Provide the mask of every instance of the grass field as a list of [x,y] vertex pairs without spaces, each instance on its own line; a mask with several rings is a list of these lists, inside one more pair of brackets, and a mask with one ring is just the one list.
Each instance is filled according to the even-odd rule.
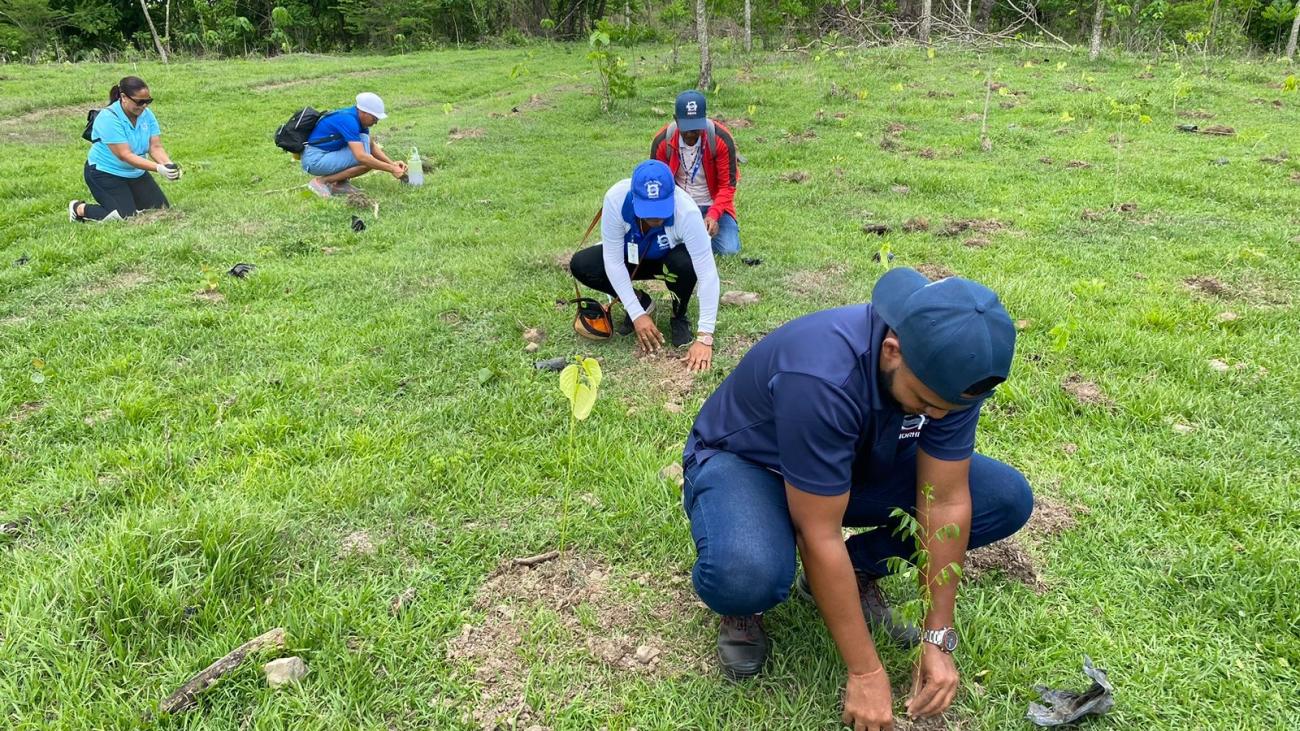
[[[724,289],[759,292],[758,305],[721,308],[715,370],[693,380],[670,358],[636,359],[628,341],[592,346],[569,332],[571,284],[562,265],[609,185],[630,173],[692,70],[667,68],[667,48],[633,49],[640,96],[601,116],[583,48],[562,46],[376,57],[303,57],[158,65],[0,66],[0,461],[0,726],[9,729],[478,728],[495,720],[560,729],[835,729],[843,668],[813,607],[793,600],[768,615],[776,651],[763,679],[739,687],[722,681],[710,663],[715,625],[685,583],[694,554],[675,484],[658,473],[676,460],[696,409],[757,337],[798,314],[864,299],[882,269],[871,257],[887,244],[897,264],[957,272],[993,286],[1023,327],[1013,377],[984,415],[980,450],[1022,468],[1040,496],[1040,515],[1018,542],[982,556],[958,603],[963,690],[945,722],[957,729],[1019,729],[1035,683],[1083,688],[1082,654],[1111,671],[1119,704],[1095,729],[1286,729],[1300,726],[1297,526],[1300,522],[1300,313],[1297,309],[1300,159],[1284,159],[1300,120],[1300,96],[1281,88],[1289,69],[1267,62],[1213,62],[1213,70],[1135,60],[1089,64],[1084,57],[1040,50],[981,56],[944,49],[721,57],[711,110],[730,120],[745,162],[738,201],[745,252],[763,265],[721,262]],[[188,174],[165,188],[175,208],[117,226],[67,224],[66,201],[83,196],[84,114],[119,76],[134,71],[150,82],[167,148]],[[382,93],[392,116],[374,132],[397,155],[416,145],[435,167],[419,190],[376,175],[359,181],[379,210],[312,198],[296,165],[270,143],[272,130],[299,105],[340,106],[362,89]],[[254,665],[233,673],[183,716],[151,717],[161,699],[221,654],[278,625],[311,670],[300,688],[270,691]],[[601,357],[607,377],[592,418],[581,426],[571,481],[568,555],[530,571],[509,561],[556,547],[568,452],[567,408],[553,375],[534,372],[532,359],[581,353]],[[907,654],[891,647],[884,656],[896,687],[906,682]],[[1176,124],[1230,125],[1233,137],[1178,133]],[[990,95],[987,152],[980,134],[987,75],[1007,88]],[[536,356],[524,353],[521,331],[537,326],[549,333]],[[244,281],[223,273],[238,261],[258,268]],[[863,233],[864,223],[892,226],[884,238]]]

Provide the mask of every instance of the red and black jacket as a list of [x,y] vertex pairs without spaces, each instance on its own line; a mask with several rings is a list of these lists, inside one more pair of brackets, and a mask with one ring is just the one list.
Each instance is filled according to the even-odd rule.
[[[736,188],[740,176],[736,148],[731,132],[721,122],[710,120],[714,128],[713,135],[703,130],[701,136],[703,149],[706,180],[713,202],[706,216],[717,221],[724,212],[737,219],[734,203]],[[650,158],[666,163],[676,177],[681,159],[679,150],[680,134],[675,123],[670,123],[659,130],[652,142]]]

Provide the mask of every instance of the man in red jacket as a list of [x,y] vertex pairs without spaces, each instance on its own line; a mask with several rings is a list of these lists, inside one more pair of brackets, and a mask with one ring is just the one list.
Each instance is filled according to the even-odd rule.
[[707,118],[705,96],[698,91],[692,90],[681,93],[676,100],[675,119],[655,135],[649,157],[666,163],[673,172],[676,184],[687,192],[700,208],[716,254],[725,255],[738,253],[741,247],[734,200],[739,174],[736,146],[729,130],[721,122]]

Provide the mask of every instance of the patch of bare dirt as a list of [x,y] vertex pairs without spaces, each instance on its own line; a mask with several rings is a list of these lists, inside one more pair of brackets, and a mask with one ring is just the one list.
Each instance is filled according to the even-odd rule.
[[910,233],[925,232],[930,230],[930,224],[927,218],[923,217],[915,217],[907,220],[901,227],[906,232]]
[[1229,288],[1217,279],[1209,276],[1193,276],[1183,280],[1184,285],[1190,290],[1198,293],[1218,297],[1228,296],[1231,294]]
[[928,148],[924,148],[917,153],[919,157],[926,159],[935,159],[937,156],[937,152],[932,148],[926,147]]
[[958,121],[960,122],[967,123],[980,122],[983,118],[982,114],[978,113],[971,113],[960,117]]
[[615,383],[624,382],[629,389],[651,396],[657,400],[680,402],[691,392],[695,384],[695,374],[688,370],[681,359],[682,354],[671,348],[662,348],[656,352],[648,354],[638,352],[632,366],[620,370],[607,369],[605,375]]
[[1089,169],[1092,167],[1091,163],[1080,160],[1072,160],[1066,164],[1066,168],[1073,169]]
[[988,238],[981,236],[969,237],[963,241],[963,245],[969,248],[984,248],[990,245],[990,241]]
[[182,220],[185,214],[181,209],[172,207],[142,211],[126,219],[127,225],[145,225],[162,222],[170,223]]
[[33,401],[20,404],[13,416],[13,421],[18,422],[23,422],[30,418],[44,409],[45,405],[43,401]]
[[[569,553],[532,567],[505,560],[477,591],[474,607],[486,615],[480,624],[467,624],[448,646],[447,659],[469,665],[480,688],[479,702],[465,720],[486,729],[523,728],[547,722],[528,702],[527,695],[544,692],[529,683],[534,665],[562,665],[586,669],[580,686],[567,688],[563,698],[552,699],[559,706],[590,691],[607,692],[622,678],[661,678],[696,672],[708,667],[703,650],[707,642],[691,637],[699,627],[688,618],[696,604],[683,576],[667,582],[648,575],[621,576],[598,558]],[[548,622],[545,634],[535,631],[539,618]]]
[[448,141],[451,142],[469,139],[478,139],[482,138],[486,135],[486,131],[482,128],[468,128],[464,129],[453,127],[448,131]]
[[916,265],[915,269],[926,277],[931,281],[937,281],[946,278],[957,276],[955,272],[942,265],[927,263]]
[[1272,156],[1266,156],[1259,159],[1261,163],[1272,165],[1283,165],[1289,158],[1289,154],[1287,151],[1283,150]]
[[1077,526],[1077,515],[1089,513],[1085,505],[1070,505],[1039,493],[1036,497],[1033,512],[1025,529],[1026,535],[1033,539],[1053,538]]
[[128,290],[148,283],[152,281],[147,274],[132,270],[127,270],[118,273],[106,279],[95,283],[85,288],[82,293],[87,297],[96,299],[118,290]]
[[841,263],[835,263],[815,270],[798,270],[793,272],[786,277],[786,291],[801,297],[820,297],[844,287],[847,271]]
[[798,132],[790,132],[785,135],[785,141],[790,144],[798,144],[818,138],[816,132],[812,128]]
[[718,121],[722,123],[726,128],[733,129],[750,128],[754,126],[754,122],[748,118],[738,117],[729,119],[725,118],[719,118]]
[[954,236],[968,232],[972,232],[986,235],[995,233],[1006,228],[1005,224],[993,219],[954,219],[946,222],[939,234],[946,236]]
[[225,295],[218,290],[214,289],[202,289],[193,293],[193,297],[197,300],[213,304],[220,304],[226,301]]
[[102,101],[95,99],[80,103],[57,107],[45,107],[7,118],[0,122],[0,131],[7,132],[20,130],[47,119],[58,117],[66,117],[78,120],[78,123],[84,126],[87,111],[92,108],[98,108]]
[[375,542],[367,531],[355,531],[343,537],[340,542],[339,557],[344,558],[356,556],[370,556],[376,553],[377,547]]
[[963,565],[963,580],[977,581],[986,574],[998,573],[1007,578],[1027,586],[1037,593],[1044,593],[1047,588],[1032,558],[1015,536],[968,552]]
[[1199,130],[1199,134],[1221,136],[1235,136],[1236,132],[1234,128],[1223,125],[1210,125]]
[[801,184],[811,179],[811,177],[807,172],[801,171],[794,171],[780,176],[783,181],[797,184]]
[[891,192],[898,195],[906,195],[910,194],[911,190],[909,186],[905,185],[895,185],[890,188]]
[[758,303],[761,299],[759,293],[735,290],[724,292],[719,299],[722,304],[734,306],[746,306]]
[[1077,374],[1070,374],[1062,383],[1062,388],[1077,402],[1083,405],[1101,406],[1107,408],[1114,408],[1116,404],[1110,397],[1106,395],[1096,383],[1087,380]]
[[1054,159],[1050,157],[1040,157],[1039,162],[1049,166],[1054,164]]

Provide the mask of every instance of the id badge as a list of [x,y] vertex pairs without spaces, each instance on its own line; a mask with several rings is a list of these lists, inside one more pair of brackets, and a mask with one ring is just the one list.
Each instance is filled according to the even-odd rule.
[[629,264],[636,265],[640,264],[639,257],[639,246],[634,242],[628,242],[627,247],[627,260]]

